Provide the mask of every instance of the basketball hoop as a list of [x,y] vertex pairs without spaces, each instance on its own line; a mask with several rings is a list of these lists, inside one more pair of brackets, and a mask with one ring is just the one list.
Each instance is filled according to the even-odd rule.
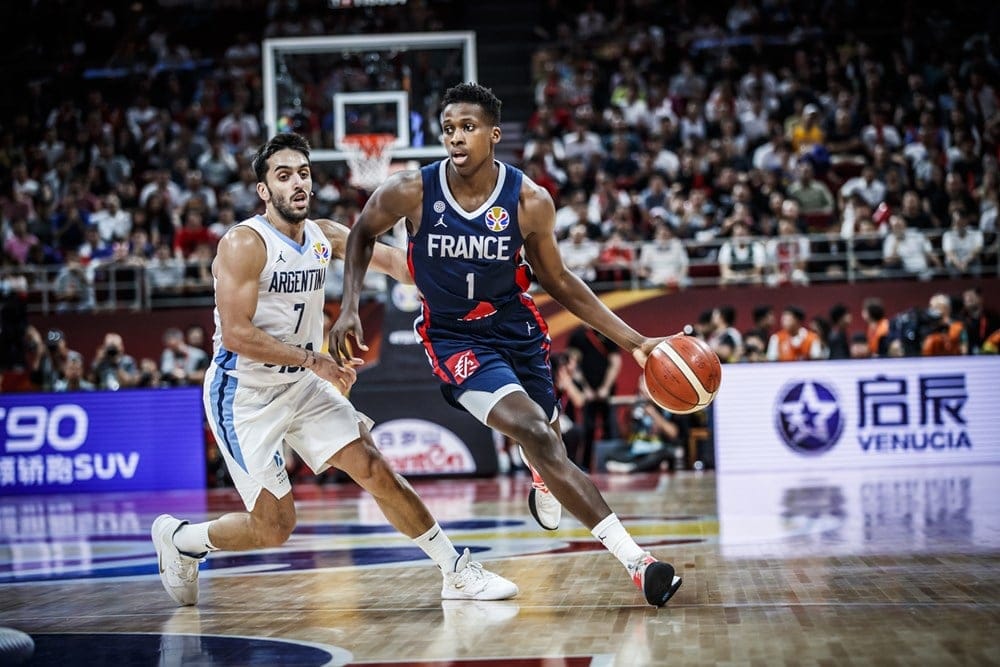
[[346,159],[350,172],[350,183],[371,193],[384,182],[388,175],[391,158],[391,148],[396,139],[396,135],[383,133],[345,135],[340,142],[347,154]]

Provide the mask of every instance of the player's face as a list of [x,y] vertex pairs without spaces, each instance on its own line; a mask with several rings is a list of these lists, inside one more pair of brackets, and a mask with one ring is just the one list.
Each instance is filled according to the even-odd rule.
[[268,160],[268,169],[264,183],[258,183],[258,195],[286,221],[292,223],[300,222],[308,217],[312,187],[311,169],[308,159],[300,152],[289,149],[284,149],[273,154]]
[[492,158],[492,148],[500,140],[500,129],[489,122],[479,105],[470,103],[455,103],[445,107],[441,115],[442,140],[454,166],[459,169],[476,167],[484,161]]

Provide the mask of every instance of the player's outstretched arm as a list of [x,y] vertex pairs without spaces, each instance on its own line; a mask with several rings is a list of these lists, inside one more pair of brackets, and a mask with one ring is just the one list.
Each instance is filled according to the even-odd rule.
[[373,257],[377,237],[390,229],[402,218],[410,220],[412,225],[419,224],[422,195],[422,179],[419,171],[403,171],[392,175],[375,191],[365,205],[358,220],[349,233],[345,250],[344,290],[340,314],[331,331],[331,352],[336,359],[351,357],[346,340],[348,334],[353,335],[359,347],[366,351],[358,310],[364,275]]
[[581,320],[606,335],[623,349],[629,351],[640,366],[644,365],[649,354],[662,338],[647,338],[636,331],[602,303],[588,286],[564,265],[554,236],[555,210],[551,198],[547,192],[526,178],[521,193],[519,219],[525,241],[526,256],[539,283],[553,298]]
[[[408,284],[412,284],[413,280],[407,265],[406,254],[402,249],[392,247],[384,243],[375,243],[373,249],[370,266],[375,271],[389,275],[397,281]],[[331,242],[333,255],[338,258],[343,259],[346,253],[346,244],[350,229],[341,223],[326,219],[319,219],[315,221],[323,231],[327,238]]]

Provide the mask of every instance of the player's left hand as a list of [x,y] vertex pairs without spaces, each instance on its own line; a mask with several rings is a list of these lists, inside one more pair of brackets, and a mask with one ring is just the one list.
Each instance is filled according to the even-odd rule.
[[335,385],[342,393],[346,394],[357,380],[356,368],[364,364],[364,360],[356,357],[342,360],[342,365],[337,363],[332,356],[317,353],[315,365],[310,369],[315,373]]

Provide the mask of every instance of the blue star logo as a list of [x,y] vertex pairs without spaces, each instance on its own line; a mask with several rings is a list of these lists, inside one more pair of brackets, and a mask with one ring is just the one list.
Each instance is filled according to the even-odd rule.
[[844,424],[844,417],[839,407],[836,393],[828,386],[817,381],[792,382],[783,388],[779,395],[775,413],[775,426],[784,443],[795,452],[803,454],[820,454],[832,448],[838,440],[842,432]]

